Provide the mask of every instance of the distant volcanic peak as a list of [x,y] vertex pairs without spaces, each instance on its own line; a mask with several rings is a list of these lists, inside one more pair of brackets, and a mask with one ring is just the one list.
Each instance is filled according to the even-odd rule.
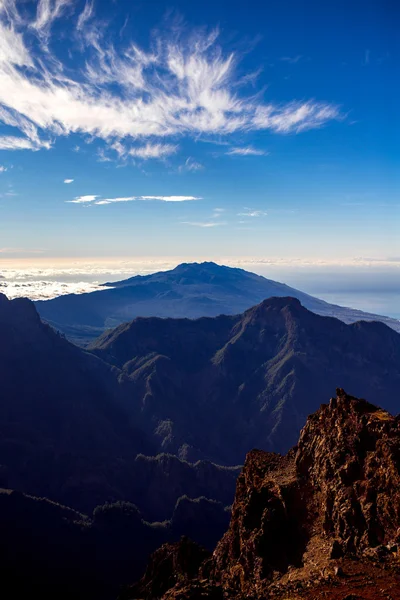
[[191,268],[195,269],[204,268],[219,268],[223,269],[224,268],[229,268],[219,265],[212,261],[208,261],[198,262],[194,261],[196,262],[188,262],[180,263],[180,264],[176,266],[174,270]]
[[194,278],[206,274],[215,277],[226,277],[230,279],[237,276],[237,274],[243,274],[246,278],[250,276],[254,277],[254,274],[247,272],[242,269],[219,264],[212,261],[181,263],[170,272],[180,274],[184,273],[192,275]]

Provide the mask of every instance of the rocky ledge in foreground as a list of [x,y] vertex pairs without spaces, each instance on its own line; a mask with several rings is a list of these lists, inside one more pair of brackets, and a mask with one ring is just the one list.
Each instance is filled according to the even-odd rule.
[[301,433],[298,445],[285,456],[255,450],[249,453],[238,481],[230,527],[211,556],[185,538],[176,545],[166,544],[153,555],[147,571],[140,582],[125,592],[124,598],[153,600],[242,599],[294,598],[351,600],[372,599],[400,600],[400,417],[395,417],[363,400],[357,400],[338,388],[337,396],[310,417]]

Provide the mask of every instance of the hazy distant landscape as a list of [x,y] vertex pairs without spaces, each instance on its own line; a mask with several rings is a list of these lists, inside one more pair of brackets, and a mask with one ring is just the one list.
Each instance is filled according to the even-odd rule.
[[[397,261],[393,261],[383,267],[367,261],[363,266],[357,266],[356,261],[341,268],[337,265],[328,264],[319,266],[306,264],[294,267],[283,260],[278,262],[271,258],[269,264],[255,260],[248,262],[245,258],[239,259],[226,258],[215,262],[232,266],[238,266],[264,276],[284,283],[331,303],[400,319],[400,287],[398,275],[400,267]],[[105,263],[100,260],[93,263],[82,261],[72,261],[61,266],[56,263],[50,267],[45,261],[37,260],[22,268],[13,261],[6,262],[0,272],[0,289],[10,297],[26,296],[34,300],[50,298],[69,293],[82,293],[102,288],[103,283],[116,281],[136,275],[143,275],[173,268],[183,260],[175,259],[112,260]]]

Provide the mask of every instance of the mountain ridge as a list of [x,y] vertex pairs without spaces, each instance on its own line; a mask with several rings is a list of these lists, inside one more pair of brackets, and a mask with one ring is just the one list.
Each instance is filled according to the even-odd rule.
[[[331,317],[321,317],[304,308],[296,298],[271,298],[237,316],[203,317],[197,320],[187,319],[138,318],[102,335],[88,350],[122,370],[127,388],[132,385],[132,414],[161,451],[171,452],[189,460],[207,459],[220,464],[239,464],[242,456],[252,447],[285,452],[294,443],[307,416],[317,408],[318,398],[328,395],[338,378],[349,389],[361,396],[368,392],[373,401],[378,402],[380,397],[395,398],[400,380],[400,335],[380,322],[359,322],[349,325]],[[388,408],[397,413],[394,399]]]
[[37,301],[36,306],[42,318],[64,333],[72,340],[83,345],[101,334],[104,330],[118,325],[139,316],[147,317],[198,318],[205,316],[231,315],[240,314],[251,307],[270,297],[297,297],[305,307],[320,315],[333,316],[349,323],[362,319],[367,320],[380,320],[400,333],[400,321],[390,318],[330,304],[286,285],[238,268],[229,267],[210,262],[204,263],[183,263],[171,270],[147,275],[140,275],[113,283],[105,283],[105,289],[78,295],[71,294],[44,301]]
[[[118,368],[105,362],[100,358],[73,345],[41,321],[33,303],[26,299],[9,300],[0,293],[0,485],[50,499],[88,513],[98,504],[127,500],[135,502],[148,520],[159,521],[171,518],[177,500],[185,494],[193,498],[212,495],[210,499],[223,502],[225,507],[231,503],[237,472],[236,468],[228,469],[203,461],[196,464],[188,463],[176,456],[170,457],[159,451],[127,411],[127,399],[124,385],[118,379],[123,376]],[[165,481],[169,481],[168,493],[162,494]]]

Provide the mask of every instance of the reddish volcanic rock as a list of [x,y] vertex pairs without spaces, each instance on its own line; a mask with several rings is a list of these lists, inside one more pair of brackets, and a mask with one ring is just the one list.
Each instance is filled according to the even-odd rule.
[[150,599],[161,598],[166,592],[177,584],[182,587],[187,582],[194,579],[198,574],[200,565],[210,556],[209,552],[186,537],[182,537],[180,542],[171,544],[167,543],[160,547],[157,551],[152,554],[151,558],[145,574],[138,584],[129,588],[121,598]]
[[323,518],[323,533],[337,539],[344,552],[353,552],[391,542],[395,540],[400,521],[400,420],[363,400],[352,398],[339,388],[337,397],[310,417],[300,436],[296,458],[296,469],[299,477],[304,478],[312,486],[318,514]]
[[[359,599],[385,598],[389,600],[400,600],[400,553],[400,420],[363,400],[357,400],[338,388],[337,396],[309,417],[301,433],[298,445],[285,456],[254,450],[247,455],[246,462],[238,481],[230,526],[211,557],[199,565],[197,553],[190,574],[186,567],[183,579],[168,576],[163,595],[136,596],[151,599],[229,598],[261,600],[266,598]],[[157,568],[153,571],[154,581],[161,576]],[[175,546],[174,552],[184,552],[184,546]],[[179,566],[175,576],[183,569]]]

